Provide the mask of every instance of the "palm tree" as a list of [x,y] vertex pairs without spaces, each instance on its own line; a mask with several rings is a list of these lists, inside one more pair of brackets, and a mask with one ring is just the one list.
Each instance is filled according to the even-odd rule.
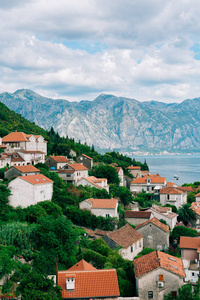
[[191,204],[189,203],[188,203],[184,205],[180,208],[179,208],[178,212],[179,216],[178,215],[178,220],[183,222],[185,226],[187,226],[189,222],[190,223],[194,223],[197,219],[197,215],[195,211],[191,208]]

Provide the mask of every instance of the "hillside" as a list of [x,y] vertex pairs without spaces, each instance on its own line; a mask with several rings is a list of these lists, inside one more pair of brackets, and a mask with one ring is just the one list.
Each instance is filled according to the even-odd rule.
[[140,102],[133,99],[129,99],[121,97],[116,97],[112,95],[101,95],[92,101],[71,102],[64,100],[55,100],[43,97],[29,90],[19,90],[12,94],[4,93],[0,95],[0,101],[6,104],[9,108],[14,110],[31,121],[46,129],[54,128],[61,136],[68,136],[77,140],[90,145],[94,144],[96,149],[124,151],[149,151],[153,153],[165,150],[171,152],[200,152],[200,98],[190,100],[186,100],[179,104],[175,103],[169,104],[154,101],[148,102]]

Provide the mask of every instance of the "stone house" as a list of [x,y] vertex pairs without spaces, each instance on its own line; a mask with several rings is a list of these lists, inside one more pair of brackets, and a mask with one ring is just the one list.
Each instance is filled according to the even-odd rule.
[[76,157],[76,152],[72,149],[70,149],[69,155],[72,157]]
[[169,245],[169,237],[170,233],[169,226],[162,223],[156,218],[155,217],[141,224],[136,227],[136,230],[142,234],[143,234],[143,242],[144,248],[151,248],[159,250],[164,250],[168,249]]
[[19,150],[17,153],[23,158],[26,165],[33,164],[41,163],[45,163],[45,152],[44,152],[37,150]]
[[79,203],[79,208],[82,209],[86,209],[90,211],[91,211],[91,213],[98,217],[99,216],[105,217],[106,218],[110,217],[115,218],[113,217],[119,218],[118,211],[117,212],[118,204],[118,200],[113,198],[111,199],[95,199],[91,198],[89,199],[83,200],[83,201]]
[[106,243],[112,250],[116,250],[117,248],[121,247],[118,252],[124,259],[127,259],[132,261],[135,256],[140,252],[143,250],[143,235],[134,229],[128,224],[126,224],[126,225],[105,235],[103,238]]
[[75,163],[73,164],[65,164],[65,166],[60,170],[58,172],[59,178],[60,176],[63,180],[64,181],[70,183],[75,184],[83,178],[87,177],[88,175],[88,169],[83,164],[79,163]]
[[119,186],[125,186],[125,181],[124,183],[125,179],[124,176],[124,172],[122,168],[114,165],[112,165],[116,170],[118,174],[118,176],[120,180]]
[[165,220],[168,225],[169,225],[171,230],[174,228],[177,222],[177,219],[178,215],[176,213],[172,212],[172,208],[170,207],[163,207],[153,204],[152,207],[145,211],[147,211],[152,213],[152,217],[155,217],[160,220],[161,219]]
[[132,225],[135,225],[136,226],[142,223],[143,223],[151,218],[152,213],[147,211],[133,211],[129,210],[125,212],[125,220]]
[[10,160],[10,166],[21,166],[26,165],[26,161],[16,152],[11,152],[13,153],[6,153],[7,156]]
[[118,283],[117,274],[115,269],[108,269],[98,270],[84,260],[81,260],[68,270],[64,271],[58,271],[58,284],[62,289],[62,299],[95,299],[99,300],[110,299],[115,299],[117,300],[120,295]]
[[200,193],[199,193],[195,195],[196,202],[200,202]]
[[130,174],[132,174],[134,178],[141,177],[141,166],[130,166],[126,168],[128,169]]
[[177,188],[169,187],[165,187],[160,190],[160,201],[161,205],[170,204],[175,206],[178,208],[187,203],[187,192],[182,191]]
[[88,170],[92,170],[93,164],[93,159],[90,157],[84,154],[81,154],[81,155],[77,157],[77,163],[82,163],[86,168],[87,166]]
[[41,135],[38,135],[26,134],[22,132],[18,132],[16,131],[9,134],[2,138],[2,145],[7,147],[6,151],[11,152],[16,152],[20,150],[33,151],[40,151],[45,153],[43,154],[47,154],[47,143]]
[[160,177],[159,174],[152,174],[150,175],[146,175],[142,177],[139,177],[135,179],[131,182],[130,188],[131,192],[140,193],[143,191],[144,191],[147,193],[158,193],[162,188],[166,186],[167,182],[165,177]]
[[4,153],[0,153],[0,168],[9,167],[10,167],[11,163],[11,158]]
[[65,165],[69,163],[69,161],[66,157],[62,156],[58,156],[52,155],[54,156],[50,156],[46,158],[45,163],[49,168],[51,170],[56,171],[62,169]]
[[32,175],[36,175],[40,173],[40,172],[41,171],[32,165],[26,165],[22,166],[13,166],[4,172],[4,178],[6,178],[10,179],[14,177],[23,176]]
[[87,186],[94,187],[98,189],[105,189],[109,194],[109,186],[107,182],[107,179],[105,178],[97,178],[93,176],[91,176],[89,177],[81,178],[76,184],[76,186],[83,185],[83,186]]
[[200,203],[198,202],[193,202],[192,201],[191,206],[190,208],[196,212],[197,220],[195,221],[190,222],[192,223],[192,227],[193,225],[197,231],[200,231]]
[[36,175],[31,175],[18,177],[13,180],[9,182],[8,187],[11,191],[11,195],[9,197],[9,204],[14,207],[20,206],[23,208],[25,208],[31,205],[35,205],[39,202],[47,200],[51,200],[53,192],[53,181],[48,178],[42,174],[38,174]]
[[189,237],[181,236],[180,239],[180,243],[181,255],[183,262],[186,275],[186,281],[190,282],[195,283],[199,280],[200,260],[200,238],[198,237]]
[[169,294],[171,292],[173,296],[176,296],[178,290],[184,283],[185,274],[182,259],[178,258],[159,251],[155,251],[148,254],[142,256],[134,260],[134,264],[136,280],[136,289],[140,300],[147,300],[151,299],[158,300],[163,300],[165,295]]

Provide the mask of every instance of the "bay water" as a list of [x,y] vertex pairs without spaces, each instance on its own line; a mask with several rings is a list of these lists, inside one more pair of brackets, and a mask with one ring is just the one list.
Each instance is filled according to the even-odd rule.
[[[196,181],[200,181],[200,155],[151,155],[147,156],[133,156],[135,160],[144,163],[145,158],[146,160],[152,175],[158,173],[162,177],[166,177],[168,182],[174,182],[180,185],[187,183],[192,183]],[[176,174],[179,178],[177,181],[174,177]]]

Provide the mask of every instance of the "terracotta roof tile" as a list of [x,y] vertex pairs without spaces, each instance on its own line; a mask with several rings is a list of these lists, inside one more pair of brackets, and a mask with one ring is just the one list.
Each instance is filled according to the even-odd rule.
[[191,237],[181,236],[180,239],[180,248],[194,249],[198,249],[200,246],[200,237]]
[[149,183],[154,184],[164,184],[166,180],[166,178],[164,177],[160,177],[159,174],[153,174],[149,175],[144,175],[144,177],[139,177],[132,181],[131,184],[147,184],[147,179],[149,179],[152,181]]
[[185,278],[185,274],[182,261],[181,259],[159,251],[155,251],[150,253],[136,259],[134,259],[134,264],[136,277],[140,277],[160,267],[166,270]]
[[11,162],[24,162],[24,159],[17,153],[6,153],[8,157],[12,158],[11,159]]
[[69,166],[75,170],[76,171],[87,170],[89,169],[82,164],[80,163],[76,163],[74,164],[68,164],[68,166]]
[[141,166],[130,166],[128,167],[127,168],[127,169],[132,170],[140,170],[141,168]]
[[169,227],[169,226],[164,224],[158,220],[158,219],[154,217],[154,218],[151,219],[146,221],[146,222],[143,223],[138,225],[136,228],[136,230],[147,225],[147,224],[151,223],[158,227],[164,231],[166,232],[170,232]]
[[134,229],[128,224],[127,224],[119,229],[107,234],[107,236],[117,243],[119,245],[123,247],[123,248],[127,248],[142,238],[143,238],[143,235]]
[[68,271],[85,271],[98,270],[90,264],[88,263],[83,259],[76,264],[67,270]]
[[[116,270],[115,269],[101,270],[97,270],[87,263],[80,263],[86,267],[86,270],[82,270],[80,265],[80,269],[76,270],[76,265],[66,271],[58,271],[58,284],[62,289],[62,297],[66,299],[68,298],[72,298],[76,299],[81,298],[94,298],[117,297],[120,295]],[[71,277],[75,278],[75,288],[72,292],[71,290],[67,291],[66,288],[66,279]]]
[[147,211],[155,212],[161,214],[162,217],[162,215],[165,216],[167,218],[172,219],[178,216],[176,213],[172,212],[170,207],[162,207],[155,205],[154,205]]
[[98,229],[95,229],[95,234],[98,235],[103,236],[111,232],[112,231],[106,231]]
[[96,209],[97,207],[97,209],[101,208],[104,209],[102,208],[109,209],[115,209],[118,203],[118,200],[113,198],[111,199],[95,199],[91,198],[89,199],[83,200],[86,201],[92,204],[92,209]]
[[194,190],[195,189],[190,186],[186,186],[188,187],[178,187],[176,188],[184,192],[193,192]]
[[25,133],[21,132],[13,132],[9,134],[2,138],[2,142],[4,143],[9,142],[16,142],[29,141]]
[[18,152],[21,152],[27,154],[44,154],[46,153],[38,150],[18,150]]
[[200,193],[199,193],[194,196],[196,197],[200,197]]
[[67,163],[70,161],[68,159],[63,156],[50,156],[53,160],[59,163]]
[[193,202],[191,203],[191,207],[199,216],[200,214],[200,203],[198,202]]
[[179,194],[183,194],[184,192],[179,190],[178,188],[169,187],[165,187],[160,190],[160,194],[175,194],[175,195]]
[[149,219],[151,215],[151,212],[143,211],[134,211],[128,210],[130,211],[126,211],[125,214],[125,218],[147,218]]
[[32,165],[25,165],[23,166],[12,166],[21,172],[24,173],[39,172],[41,171]]
[[38,175],[33,175],[23,176],[17,177],[28,182],[35,185],[41,184],[52,183],[54,182],[47,177],[42,174],[36,174]]

